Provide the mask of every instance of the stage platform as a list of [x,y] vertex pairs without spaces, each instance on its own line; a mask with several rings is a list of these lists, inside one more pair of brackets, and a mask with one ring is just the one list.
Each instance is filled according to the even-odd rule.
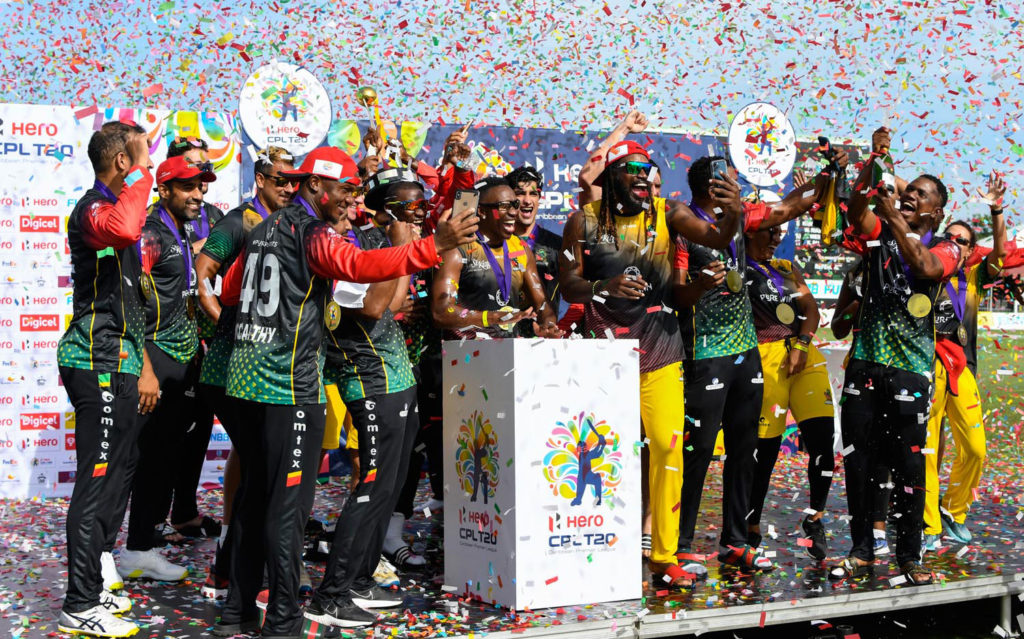
[[[440,516],[425,517],[422,506],[410,522],[412,544],[428,557],[426,569],[402,572],[403,609],[385,613],[376,628],[347,636],[442,637],[669,637],[888,612],[990,598],[1004,598],[1003,627],[1018,632],[1024,592],[1024,526],[1015,507],[1004,504],[1007,484],[986,481],[970,518],[976,541],[968,546],[946,545],[938,555],[928,555],[927,563],[940,575],[940,582],[926,587],[902,586],[895,566],[880,559],[872,577],[855,582],[829,582],[826,568],[805,555],[797,532],[805,503],[804,456],[781,458],[765,512],[765,523],[772,524],[777,538],[766,537],[765,546],[779,566],[774,572],[745,576],[708,559],[709,578],[687,593],[648,586],[645,599],[512,613],[443,589]],[[0,637],[37,638],[58,636],[55,620],[62,600],[66,572],[63,555],[65,499],[0,502]],[[189,565],[192,579],[180,584],[127,582],[135,607],[131,615],[145,626],[137,637],[205,638],[219,613],[219,604],[202,598],[199,592],[215,546],[210,539],[166,550],[171,559]],[[830,547],[828,563],[840,559],[849,548],[841,471],[836,477],[826,521]],[[720,464],[714,463],[694,553],[711,553],[716,550]],[[347,491],[339,481],[319,486],[315,515],[330,524]],[[210,513],[219,513],[219,492],[203,494],[202,504]],[[323,572],[323,562],[306,561],[315,586]],[[988,633],[999,619],[979,620]],[[423,485],[419,504],[427,499]]]

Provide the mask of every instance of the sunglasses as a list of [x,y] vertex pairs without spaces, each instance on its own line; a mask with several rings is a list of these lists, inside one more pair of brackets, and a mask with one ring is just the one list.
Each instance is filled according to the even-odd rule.
[[189,166],[198,169],[202,172],[206,172],[210,173],[214,172],[213,166],[213,162],[205,161],[207,162],[193,163],[188,163]]
[[627,174],[635,176],[643,173],[649,175],[652,170],[654,165],[649,163],[630,161],[623,164],[620,169]]
[[519,200],[513,200],[509,201],[502,201],[494,203],[479,203],[478,208],[482,210],[498,210],[503,213],[507,213],[511,210],[517,210],[520,208],[520,204]]
[[947,239],[951,240],[961,246],[966,247],[970,247],[971,243],[969,239],[954,235],[950,233],[947,233],[946,236]]
[[429,208],[429,202],[425,199],[416,199],[418,200],[395,201],[387,202],[385,206],[411,213],[416,211],[427,212]]
[[285,176],[273,175],[261,172],[260,175],[264,176],[265,180],[269,180],[275,187],[282,188],[294,182],[293,178]]
[[359,186],[346,183],[342,183],[341,187],[344,193],[349,196],[356,197],[360,196],[365,194],[367,189],[363,186]]

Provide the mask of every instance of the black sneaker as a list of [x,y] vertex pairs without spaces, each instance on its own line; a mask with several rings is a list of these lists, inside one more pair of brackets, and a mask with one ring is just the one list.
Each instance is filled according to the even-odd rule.
[[349,596],[354,603],[364,608],[383,608],[399,606],[403,603],[403,598],[400,593],[382,589],[377,585],[365,590],[350,589]]
[[214,625],[212,630],[212,634],[219,637],[231,637],[242,634],[259,634],[261,627],[258,618],[237,623],[224,622],[219,619]]
[[324,603],[315,599],[307,605],[304,614],[305,618],[325,625],[349,628],[368,626],[376,621],[376,615],[357,606],[351,599],[340,599]]
[[818,561],[822,560],[826,557],[827,551],[827,546],[825,530],[821,520],[810,520],[810,516],[806,516],[802,523],[802,529],[813,544],[807,548],[808,554]]

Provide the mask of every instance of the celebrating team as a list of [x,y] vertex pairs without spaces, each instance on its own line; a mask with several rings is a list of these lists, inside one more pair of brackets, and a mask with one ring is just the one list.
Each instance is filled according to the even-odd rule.
[[[638,338],[645,479],[644,553],[657,582],[691,588],[707,570],[692,551],[706,474],[716,453],[724,458],[719,563],[748,571],[771,570],[774,563],[760,550],[762,510],[791,411],[808,457],[809,502],[801,545],[817,561],[829,550],[823,520],[838,451],[845,466],[853,548],[829,575],[851,580],[869,571],[881,549],[891,486],[896,514],[896,560],[909,584],[930,583],[921,548],[935,549],[943,531],[962,543],[971,540],[965,521],[985,455],[976,380],[976,316],[982,289],[999,277],[1007,257],[1001,202],[1005,187],[995,174],[982,196],[991,203],[995,245],[985,256],[970,225],[953,221],[940,234],[948,193],[939,178],[877,179],[888,158],[889,133],[880,128],[844,208],[848,226],[835,239],[862,258],[835,310],[833,328],[855,334],[842,390],[841,433],[835,432],[835,407],[824,357],[813,343],[822,316],[796,264],[773,257],[784,223],[829,206],[849,158],[827,148],[827,168],[773,204],[743,201],[736,173],[720,156],[699,158],[689,168],[690,203],[662,198],[660,171],[644,146],[624,138],[645,129],[648,121],[635,111],[598,147],[580,175],[582,208],[569,216],[561,238],[536,223],[544,178],[529,165],[502,176],[478,176],[466,166],[468,126],[450,135],[438,168],[399,153],[387,159],[376,150],[390,148],[380,132],[369,131],[362,162],[333,147],[316,148],[299,163],[283,148],[258,152],[253,196],[225,215],[202,200],[215,175],[200,140],[177,140],[154,174],[145,131],[131,122],[107,122],[88,145],[97,180],[68,218],[75,312],[58,350],[59,371],[76,413],[79,472],[68,514],[68,588],[59,629],[93,636],[132,636],[139,628],[123,615],[132,600],[116,593],[126,577],[178,581],[188,573],[159,553],[159,547],[187,536],[216,536],[219,547],[203,592],[227,598],[214,634],[226,636],[260,629],[257,601],[267,575],[265,637],[297,637],[306,622],[354,628],[374,623],[373,609],[401,605],[392,567],[424,563],[402,537],[426,453],[435,507],[442,507],[440,343],[448,338]],[[299,592],[312,589],[300,558],[323,452],[344,445],[353,457],[353,491],[340,511],[323,580],[303,610]],[[214,414],[231,437],[222,525],[197,511],[194,495]],[[943,509],[939,507],[938,442],[947,412],[958,451]],[[118,565],[111,552],[130,500],[128,537]],[[155,181],[159,200],[147,209]]]

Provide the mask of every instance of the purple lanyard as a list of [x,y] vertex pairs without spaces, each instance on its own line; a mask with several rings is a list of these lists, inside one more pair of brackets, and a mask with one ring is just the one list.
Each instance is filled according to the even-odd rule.
[[348,237],[355,246],[361,249],[362,247],[357,235],[355,234],[354,230],[350,229],[347,233]]
[[498,283],[499,290],[505,305],[510,301],[511,279],[511,261],[507,242],[503,242],[503,258],[504,272],[499,266],[492,250],[483,235],[477,231],[477,236],[481,245],[484,249],[485,254]]
[[205,202],[201,207],[200,218],[196,221],[189,222],[193,229],[196,239],[202,239],[208,237],[210,228]]
[[[717,224],[717,220],[704,211],[701,207],[697,206],[691,201],[689,207],[703,220],[712,224]],[[729,249],[730,255],[734,262],[738,262],[736,254],[735,236],[730,242]]]
[[254,196],[252,200],[252,205],[253,207],[261,217],[264,220],[268,217],[269,213],[265,207],[259,199],[258,196]]
[[[900,254],[900,260],[904,273],[907,278],[908,282],[914,282],[915,279],[908,264],[906,262]],[[933,233],[930,229],[925,235],[920,238],[921,243],[925,246],[926,250],[928,247],[928,243],[933,239]]]
[[318,217],[316,213],[312,207],[305,199],[300,196],[296,196],[292,201],[297,202],[302,205],[310,216],[316,218]]
[[97,190],[106,198],[112,202],[117,202],[118,199],[107,185],[99,180],[95,180],[93,188]]
[[966,305],[967,282],[964,271],[962,269],[957,273],[958,282],[955,291],[950,281],[946,282],[945,286],[953,307],[954,314],[962,324],[965,313]]
[[170,229],[176,240],[181,250],[186,269],[186,277],[187,287],[191,288],[192,278],[192,263],[191,248],[188,244],[182,237],[172,219],[170,215],[161,204],[158,210],[162,222]]
[[785,297],[784,284],[784,277],[776,269],[772,267],[770,263],[766,263],[763,268],[757,261],[751,261],[747,263],[767,278],[772,280],[776,286],[780,297]]
[[535,224],[533,229],[528,235],[523,238],[530,249],[533,250],[536,242],[537,229],[537,225]]

